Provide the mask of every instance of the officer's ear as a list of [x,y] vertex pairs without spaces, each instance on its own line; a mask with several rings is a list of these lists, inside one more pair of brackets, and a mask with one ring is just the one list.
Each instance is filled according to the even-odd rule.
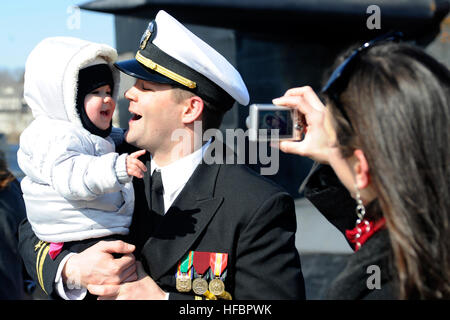
[[183,106],[182,115],[182,122],[185,124],[189,124],[201,119],[201,117],[203,110],[204,106],[203,99],[197,96],[193,96],[185,100],[185,102]]

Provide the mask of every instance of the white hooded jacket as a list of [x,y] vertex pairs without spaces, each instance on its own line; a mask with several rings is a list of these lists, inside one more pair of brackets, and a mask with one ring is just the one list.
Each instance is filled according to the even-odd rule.
[[115,152],[115,145],[110,136],[105,139],[84,129],[76,109],[76,100],[78,73],[80,69],[98,61],[106,62],[112,67],[115,86],[113,93],[113,99],[117,96],[119,80],[119,72],[111,65],[117,58],[116,50],[109,46],[67,37],[55,37],[46,39],[39,43],[29,56],[26,63],[24,90],[24,97],[35,118],[31,124],[25,129],[20,138],[20,147],[17,155],[19,166],[26,175],[21,183],[28,219],[36,235],[42,240],[50,242],[65,242],[107,236],[113,234],[127,234],[134,207],[134,193],[130,177],[126,170],[126,154],[120,155]]

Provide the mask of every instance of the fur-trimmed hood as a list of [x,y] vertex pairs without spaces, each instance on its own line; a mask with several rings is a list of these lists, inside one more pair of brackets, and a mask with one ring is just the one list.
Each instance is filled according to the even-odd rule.
[[24,96],[26,102],[31,109],[34,117],[45,116],[52,119],[69,121],[78,126],[82,127],[81,121],[76,109],[76,99],[78,74],[79,70],[90,64],[95,60],[100,58],[106,61],[111,68],[114,80],[113,99],[117,99],[120,77],[119,71],[112,65],[118,57],[115,49],[105,44],[101,44],[70,37],[51,37],[43,40],[34,48],[28,57],[25,69]]

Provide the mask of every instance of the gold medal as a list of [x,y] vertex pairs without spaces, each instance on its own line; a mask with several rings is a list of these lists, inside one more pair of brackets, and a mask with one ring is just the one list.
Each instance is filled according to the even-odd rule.
[[212,279],[209,284],[209,291],[216,296],[220,296],[225,290],[225,286],[222,280],[215,278],[216,279]]
[[232,300],[232,297],[230,293],[226,291],[225,291],[220,295],[217,297],[225,300]]
[[193,251],[190,251],[184,256],[182,260],[179,261],[176,275],[176,289],[180,292],[190,292],[192,288],[192,269],[193,255]]
[[181,275],[176,278],[176,289],[180,292],[187,292],[191,291],[192,287],[191,283],[191,279],[189,276],[185,275]]
[[202,295],[206,297],[206,300],[217,300],[217,297],[207,290],[207,291]]
[[194,279],[192,283],[192,290],[198,295],[203,295],[208,289],[208,285],[207,281],[202,278],[199,277],[199,278]]

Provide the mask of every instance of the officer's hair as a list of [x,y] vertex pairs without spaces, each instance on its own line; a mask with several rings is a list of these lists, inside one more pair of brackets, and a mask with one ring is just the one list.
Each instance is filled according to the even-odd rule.
[[[224,112],[216,111],[220,109],[211,103],[202,98],[204,105],[203,111],[201,116],[202,124],[202,128],[203,132],[209,129],[219,129],[220,125],[221,125],[224,114]],[[188,91],[181,88],[174,87],[172,91],[172,95],[176,103],[181,103],[181,102],[194,96],[197,96],[192,92]]]

